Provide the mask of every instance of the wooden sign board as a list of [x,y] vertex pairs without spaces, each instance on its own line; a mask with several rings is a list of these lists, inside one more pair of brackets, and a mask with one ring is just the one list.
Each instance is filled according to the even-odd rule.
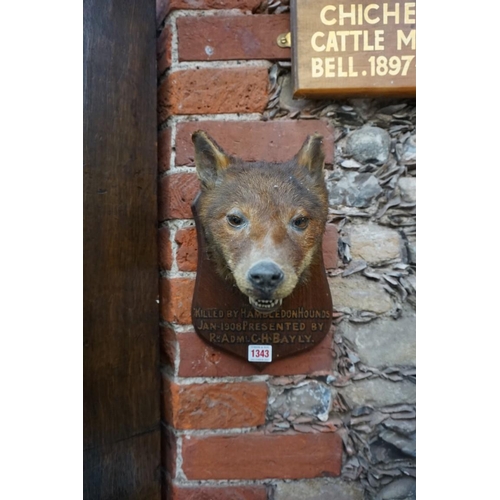
[[292,0],[291,8],[292,48],[292,70],[294,85],[294,97],[320,98],[342,96],[414,96],[416,92],[416,1],[386,1],[362,0],[338,2],[331,0]]
[[290,296],[285,298],[280,309],[268,314],[258,312],[250,304],[248,298],[236,286],[220,277],[207,253],[205,235],[198,216],[198,197],[193,204],[192,208],[197,230],[198,250],[198,266],[192,305],[192,318],[195,331],[208,343],[245,359],[261,370],[271,362],[312,348],[323,340],[331,327],[333,308],[321,250],[311,268],[311,273],[308,281],[297,286]]

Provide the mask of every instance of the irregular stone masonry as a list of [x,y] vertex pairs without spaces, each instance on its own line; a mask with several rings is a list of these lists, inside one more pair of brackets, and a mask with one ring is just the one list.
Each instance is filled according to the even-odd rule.
[[[224,499],[266,500],[328,498],[415,498],[415,360],[416,182],[415,99],[292,100],[290,50],[279,49],[272,43],[279,33],[289,30],[289,0],[157,0],[159,90],[158,94],[159,246],[163,398],[163,479],[165,500]],[[334,301],[334,327],[315,349],[273,363],[262,372],[246,362],[206,344],[193,330],[190,306],[197,266],[197,244],[190,206],[199,186],[194,169],[191,133],[203,128],[230,153],[251,160],[283,161],[291,158],[307,135],[317,131],[324,136],[330,212],[322,249]]]

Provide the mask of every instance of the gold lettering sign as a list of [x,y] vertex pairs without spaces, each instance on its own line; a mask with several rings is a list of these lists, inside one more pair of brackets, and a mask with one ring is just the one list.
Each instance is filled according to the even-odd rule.
[[339,2],[328,0],[293,0],[291,5],[292,45],[294,97],[373,96],[414,96],[416,92],[416,1],[380,1],[366,0]]

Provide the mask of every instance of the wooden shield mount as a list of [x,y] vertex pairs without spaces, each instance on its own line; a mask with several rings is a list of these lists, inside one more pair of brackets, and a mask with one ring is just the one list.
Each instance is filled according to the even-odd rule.
[[310,268],[310,277],[306,283],[297,285],[292,294],[284,299],[281,308],[269,314],[259,313],[250,305],[248,297],[239,290],[236,285],[223,279],[217,272],[214,263],[209,258],[204,230],[198,216],[198,196],[192,206],[197,231],[198,249],[198,266],[192,305],[192,319],[195,330],[204,340],[211,344],[252,362],[259,369],[263,369],[268,363],[312,348],[322,340],[329,331],[332,320],[332,302],[321,251]]

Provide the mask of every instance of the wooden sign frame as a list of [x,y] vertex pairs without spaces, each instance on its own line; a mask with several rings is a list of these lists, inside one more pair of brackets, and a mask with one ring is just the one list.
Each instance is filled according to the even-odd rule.
[[294,84],[294,98],[319,98],[353,96],[368,97],[387,96],[412,97],[416,95],[416,2],[389,0],[361,0],[338,2],[331,0],[291,0],[292,58],[292,76]]

